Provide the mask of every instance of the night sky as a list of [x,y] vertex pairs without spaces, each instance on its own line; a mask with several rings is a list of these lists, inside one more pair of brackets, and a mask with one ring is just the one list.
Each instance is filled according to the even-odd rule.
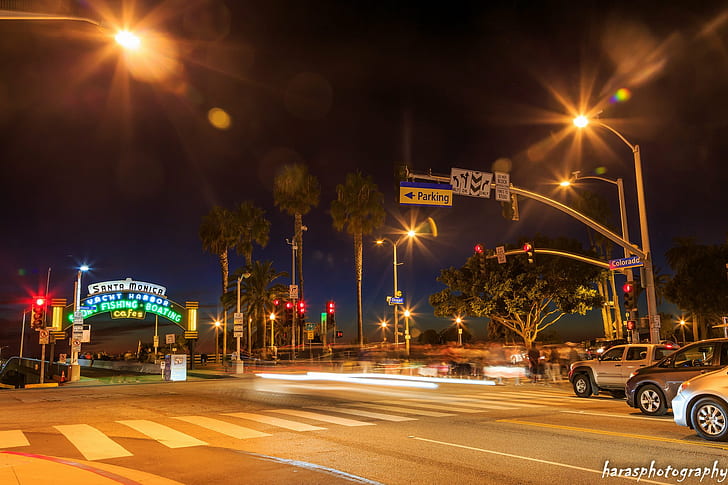
[[[663,255],[677,237],[694,237],[700,244],[724,243],[726,236],[728,130],[725,89],[728,84],[728,11],[722,2],[475,2],[211,1],[193,2],[147,2],[122,12],[118,2],[79,2],[75,11],[115,27],[125,18],[145,36],[143,50],[129,58],[95,26],[81,22],[0,22],[0,225],[0,344],[17,353],[22,314],[32,295],[44,293],[50,267],[50,296],[71,299],[77,267],[84,262],[92,268],[83,283],[130,278],[165,285],[170,300],[200,302],[200,346],[212,350],[213,334],[209,324],[218,311],[220,272],[216,256],[202,251],[198,230],[201,218],[216,204],[232,208],[246,199],[265,209],[272,226],[268,247],[254,249],[253,258],[272,261],[277,270],[290,272],[293,219],[273,206],[272,181],[281,165],[304,162],[321,183],[321,204],[304,217],[304,268],[306,298],[313,321],[329,299],[337,301],[337,318],[348,342],[356,338],[352,237],[333,229],[329,209],[337,185],[355,169],[374,177],[386,199],[387,225],[377,235],[392,236],[429,216],[438,223],[439,236],[400,253],[399,285],[416,314],[416,327],[440,329],[451,322],[433,317],[427,298],[442,287],[435,280],[441,269],[463,264],[477,242],[491,248],[537,234],[575,237],[587,244],[586,227],[548,207],[521,199],[519,222],[504,220],[498,202],[456,196],[453,208],[412,208],[399,206],[395,168],[404,162],[414,170],[446,174],[454,167],[491,172],[496,162],[510,166],[512,184],[561,200],[569,196],[555,185],[574,170],[625,180],[632,242],[639,243],[632,151],[614,135],[594,125],[580,135],[569,121],[576,113],[599,113],[600,118],[641,148],[652,249],[660,272],[670,272]],[[392,248],[373,245],[374,235],[364,240],[364,327],[371,341],[381,339],[373,324],[391,311],[384,298],[392,292]],[[150,343],[154,322],[97,323],[92,349],[112,352],[135,350],[138,338]],[[601,336],[599,311],[567,320],[553,329],[568,340]],[[607,183],[583,185],[614,202],[613,226],[618,226],[616,189]],[[227,129],[214,127],[208,115],[214,107],[225,111],[232,121]],[[483,334],[483,319],[467,321],[475,334]],[[244,262],[231,251],[231,273]],[[662,311],[678,311],[666,303]]]

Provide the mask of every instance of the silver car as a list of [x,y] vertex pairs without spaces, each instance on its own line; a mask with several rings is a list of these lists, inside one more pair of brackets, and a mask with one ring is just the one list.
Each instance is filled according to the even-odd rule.
[[672,402],[673,413],[676,424],[694,429],[699,436],[705,439],[713,441],[728,441],[728,367],[716,371],[698,376],[684,382]]

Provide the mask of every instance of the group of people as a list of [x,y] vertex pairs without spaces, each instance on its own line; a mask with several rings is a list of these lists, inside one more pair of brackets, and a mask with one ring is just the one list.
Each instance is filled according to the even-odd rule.
[[568,349],[568,355],[564,356],[562,351],[559,347],[543,348],[534,347],[527,351],[528,375],[532,383],[541,382],[549,382],[558,383],[562,381],[562,373],[564,369],[568,369],[569,365],[580,359],[577,352],[574,348]]

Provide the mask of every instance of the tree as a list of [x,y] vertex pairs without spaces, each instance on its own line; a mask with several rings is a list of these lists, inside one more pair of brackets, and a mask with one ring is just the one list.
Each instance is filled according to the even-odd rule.
[[236,211],[235,216],[239,225],[239,239],[236,248],[239,254],[243,255],[247,266],[251,266],[252,260],[253,243],[257,243],[260,247],[265,247],[268,243],[271,223],[265,217],[265,211],[255,206],[249,201],[242,202]]
[[[263,339],[265,326],[268,322],[268,318],[273,309],[273,300],[277,298],[284,298],[288,293],[288,286],[273,283],[279,278],[288,276],[287,272],[277,272],[270,261],[256,261],[247,268],[250,276],[241,280],[241,306],[255,324],[256,333],[255,342],[255,347],[263,347],[267,344]],[[241,267],[230,277],[228,289],[223,298],[223,304],[229,308],[237,304],[237,280],[244,271]]]
[[666,251],[666,259],[674,273],[673,277],[665,287],[665,296],[682,309],[692,313],[694,325],[693,330],[695,339],[709,336],[711,332],[708,326],[711,321],[718,323],[721,316],[728,314],[728,281],[726,277],[726,264],[728,260],[728,244],[718,245],[705,245],[697,244],[694,239],[675,239],[675,246]]
[[363,176],[359,171],[346,175],[345,183],[336,186],[337,199],[331,202],[331,213],[334,227],[339,231],[345,230],[349,234],[353,236],[354,244],[354,259],[357,300],[357,317],[358,339],[359,345],[363,347],[362,283],[363,264],[362,245],[362,237],[366,234],[370,234],[383,224],[385,217],[385,211],[383,205],[383,195],[370,176]]
[[[441,271],[439,279],[447,288],[429,297],[437,316],[450,317],[454,315],[484,317],[513,331],[522,338],[526,347],[531,348],[539,333],[554,324],[566,314],[584,314],[594,306],[601,304],[602,299],[592,287],[600,272],[598,267],[566,258],[536,253],[533,263],[528,263],[524,257],[510,256],[505,264],[499,264],[493,259],[485,259],[485,273],[480,272],[479,255],[475,254],[468,259],[461,269],[450,268]],[[534,246],[568,251],[574,253],[585,253],[578,242],[566,239],[533,238]]]
[[302,164],[285,165],[274,179],[274,204],[282,211],[294,216],[294,241],[298,252],[297,267],[299,291],[299,297],[303,300],[304,290],[304,283],[302,266],[302,216],[308,213],[312,207],[319,206],[320,188],[318,181],[314,176],[310,175],[306,166]]
[[229,264],[228,251],[239,243],[239,238],[240,234],[238,225],[234,214],[228,210],[219,206],[215,206],[208,214],[203,217],[199,230],[199,234],[202,244],[204,250],[216,255],[220,265],[222,278],[221,295],[225,293],[227,285],[229,269]]

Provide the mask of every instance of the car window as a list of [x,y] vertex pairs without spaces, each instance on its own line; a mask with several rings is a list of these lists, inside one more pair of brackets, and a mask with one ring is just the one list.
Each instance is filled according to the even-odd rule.
[[684,367],[695,367],[712,365],[713,356],[715,348],[715,344],[703,344],[699,345],[691,346],[675,353],[673,360],[673,367],[677,368]]
[[624,352],[624,347],[616,347],[611,349],[610,349],[603,354],[601,358],[602,361],[622,361],[622,356]]
[[728,365],[728,343],[723,343],[721,352],[720,357],[720,366],[724,366]]
[[640,346],[641,347],[632,347],[628,349],[626,355],[625,360],[633,361],[638,360],[644,360],[647,358],[647,354],[648,348]]
[[675,350],[674,348],[670,348],[656,347],[654,350],[655,355],[654,359],[656,360],[660,360],[676,351]]

